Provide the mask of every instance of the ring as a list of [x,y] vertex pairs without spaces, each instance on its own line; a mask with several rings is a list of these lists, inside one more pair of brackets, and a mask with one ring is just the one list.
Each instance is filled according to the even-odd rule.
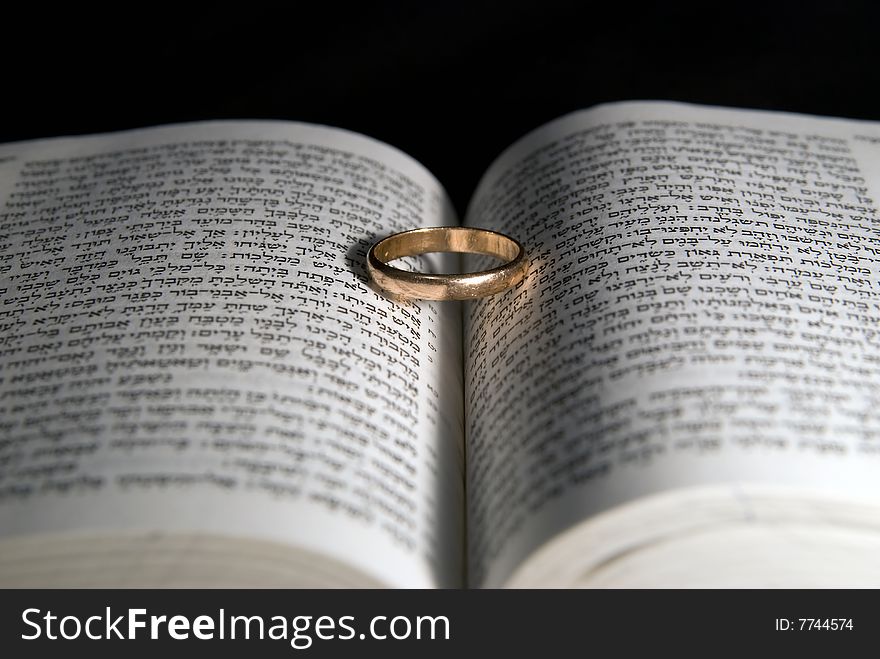
[[[367,256],[367,271],[379,288],[388,293],[408,298],[434,300],[463,300],[484,297],[501,292],[519,283],[525,276],[528,266],[522,245],[511,237],[489,230],[461,227],[431,227],[400,232],[380,240],[371,247]],[[429,252],[450,252],[482,254],[499,259],[505,263],[497,267],[480,272],[457,274],[428,274],[404,270],[389,266],[388,262],[404,257],[422,254]]]

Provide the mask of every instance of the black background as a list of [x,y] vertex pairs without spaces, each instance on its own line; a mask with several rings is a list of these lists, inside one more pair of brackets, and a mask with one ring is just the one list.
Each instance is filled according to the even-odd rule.
[[320,0],[310,3],[146,4],[115,3],[94,11],[77,6],[60,11],[47,4],[23,3],[2,18],[2,116],[0,141],[93,132],[179,121],[216,118],[282,118],[342,126],[389,142],[423,162],[446,186],[461,212],[484,169],[502,149],[524,133],[561,114],[601,102],[628,99],[664,99],[880,120],[880,12],[878,3],[822,2],[633,3],[614,0],[603,2],[461,3],[430,2],[345,4]]

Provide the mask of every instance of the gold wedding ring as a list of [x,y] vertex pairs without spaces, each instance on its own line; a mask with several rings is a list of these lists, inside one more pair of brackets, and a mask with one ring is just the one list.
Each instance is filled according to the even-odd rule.
[[[519,283],[525,276],[528,266],[522,244],[508,236],[488,230],[460,227],[432,227],[401,232],[382,239],[371,247],[367,256],[367,271],[378,287],[387,293],[407,298],[435,300],[461,300],[479,298],[499,293]],[[480,272],[457,274],[429,274],[398,269],[387,264],[396,259],[430,252],[457,252],[481,254],[494,257],[504,262],[501,266]]]

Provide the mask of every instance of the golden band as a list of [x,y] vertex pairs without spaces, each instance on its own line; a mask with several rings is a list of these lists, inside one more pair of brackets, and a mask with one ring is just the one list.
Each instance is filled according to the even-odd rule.
[[[479,298],[499,293],[519,283],[525,275],[528,265],[522,245],[510,237],[488,230],[461,227],[432,227],[401,232],[383,239],[373,245],[367,256],[367,271],[379,288],[388,293],[408,298],[436,300],[459,300]],[[413,256],[430,252],[458,252],[482,254],[497,258],[505,262],[501,266],[480,272],[459,274],[428,274],[403,270],[387,265],[390,261],[407,256]]]

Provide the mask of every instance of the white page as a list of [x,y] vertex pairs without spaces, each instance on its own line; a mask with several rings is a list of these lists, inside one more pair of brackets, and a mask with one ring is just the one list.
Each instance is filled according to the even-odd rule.
[[280,122],[210,122],[97,136],[10,144],[0,148],[0,433],[0,537],[17,538],[71,532],[82,534],[179,532],[281,543],[349,564],[385,584],[424,587],[461,582],[462,515],[460,319],[458,308],[425,302],[401,307],[366,287],[362,260],[373,239],[416,226],[457,223],[444,190],[424,168],[393,148],[342,130]]
[[729,483],[797,487],[875,501],[880,493],[880,417],[876,412],[880,381],[878,256],[880,180],[880,129],[877,124],[659,103],[623,103],[562,117],[522,139],[493,164],[474,198],[465,223],[510,233],[530,249],[531,273],[521,287],[471,306],[465,320],[470,565],[475,584],[499,585],[524,558],[547,539],[590,516],[635,498],[673,488]]

